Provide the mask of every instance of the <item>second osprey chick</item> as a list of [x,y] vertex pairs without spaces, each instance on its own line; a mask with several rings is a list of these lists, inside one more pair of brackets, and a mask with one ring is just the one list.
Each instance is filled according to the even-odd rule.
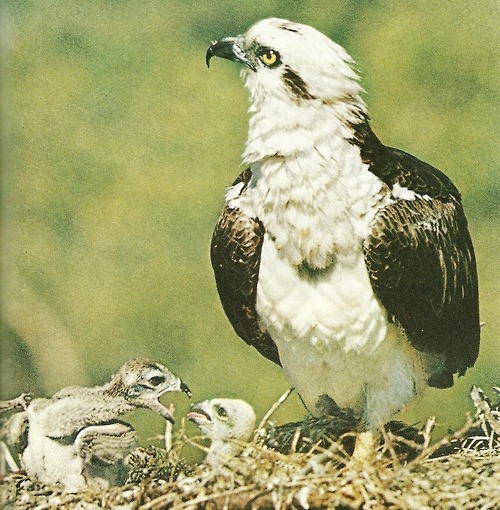
[[242,448],[242,443],[250,440],[254,430],[256,417],[252,406],[243,400],[218,398],[193,404],[187,416],[189,420],[198,425],[203,434],[212,441],[205,461],[212,466],[220,465],[240,452]]

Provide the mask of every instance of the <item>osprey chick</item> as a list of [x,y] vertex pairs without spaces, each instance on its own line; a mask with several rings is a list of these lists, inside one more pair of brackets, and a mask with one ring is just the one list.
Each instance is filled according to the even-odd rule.
[[186,418],[198,425],[203,434],[207,436],[211,442],[206,461],[209,465],[214,466],[222,464],[239,453],[242,447],[241,443],[250,440],[254,431],[256,418],[252,406],[243,400],[218,398],[193,404]]
[[23,464],[28,474],[47,484],[61,483],[68,492],[75,492],[87,487],[99,489],[112,485],[122,485],[127,478],[128,468],[124,463],[125,458],[135,445],[136,432],[129,424],[121,422],[117,418],[138,408],[149,408],[173,423],[172,413],[158,400],[165,392],[182,391],[190,395],[190,391],[182,381],[161,364],[139,359],[130,361],[123,365],[106,385],[94,387],[69,387],[59,391],[50,399],[39,398],[32,401],[25,412],[28,428],[28,444],[22,456]]
[[404,152],[384,145],[371,130],[359,80],[344,49],[311,27],[276,18],[259,21],[243,35],[223,38],[210,45],[205,60],[216,56],[242,63],[251,99],[249,133],[242,161],[247,167],[225,194],[225,205],[212,237],[211,258],[218,290],[224,310],[238,335],[269,359],[280,365],[308,408],[315,413],[328,413],[329,406],[351,409],[370,429],[382,424],[427,386],[452,387],[454,374],[462,375],[476,361],[479,345],[478,290],[475,257],[458,190],[444,173]]

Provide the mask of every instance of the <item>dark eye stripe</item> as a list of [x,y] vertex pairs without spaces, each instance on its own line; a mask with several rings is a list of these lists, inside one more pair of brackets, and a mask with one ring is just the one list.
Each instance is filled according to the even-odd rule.
[[165,378],[162,376],[154,376],[150,378],[149,381],[153,386],[157,386],[165,382]]
[[314,99],[314,95],[310,94],[305,83],[300,76],[289,67],[285,65],[285,69],[282,76],[283,82],[285,85],[293,94],[298,100],[299,102],[302,100],[309,100]]

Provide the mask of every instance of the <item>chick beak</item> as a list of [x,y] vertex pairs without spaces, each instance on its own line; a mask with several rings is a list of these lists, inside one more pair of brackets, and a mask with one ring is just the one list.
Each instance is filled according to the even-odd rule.
[[208,421],[208,422],[212,421],[210,415],[199,406],[199,404],[192,404],[190,410],[190,411],[187,415],[188,420],[198,425],[200,422]]
[[156,398],[152,398],[144,401],[144,407],[146,407],[157,413],[174,425],[174,419],[170,410],[166,407]]

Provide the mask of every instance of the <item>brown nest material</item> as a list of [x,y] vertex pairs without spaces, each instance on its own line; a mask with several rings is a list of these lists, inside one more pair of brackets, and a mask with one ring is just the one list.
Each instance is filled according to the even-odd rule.
[[[347,509],[500,509],[500,417],[498,406],[492,405],[479,389],[474,388],[472,394],[477,411],[475,420],[469,419],[462,429],[432,445],[430,437],[434,423],[431,419],[420,433],[421,442],[397,436],[397,431],[384,430],[379,448],[363,463],[353,462],[343,443],[343,435],[336,439],[324,436],[311,438],[308,448],[296,448],[283,453],[266,445],[267,432],[259,428],[252,443],[246,445],[241,455],[232,459],[225,465],[214,469],[204,464],[189,466],[183,461],[182,448],[194,442],[181,430],[177,435],[169,452],[156,449],[139,450],[131,459],[132,469],[129,484],[105,492],[69,494],[55,487],[42,487],[20,473],[10,473],[2,479],[0,506],[7,509],[91,509],[106,508],[138,510],[222,508],[229,509],[307,509],[312,508]],[[395,445],[399,442],[410,445],[416,452],[412,460],[400,456]],[[305,427],[301,425],[299,434],[304,434]]]

